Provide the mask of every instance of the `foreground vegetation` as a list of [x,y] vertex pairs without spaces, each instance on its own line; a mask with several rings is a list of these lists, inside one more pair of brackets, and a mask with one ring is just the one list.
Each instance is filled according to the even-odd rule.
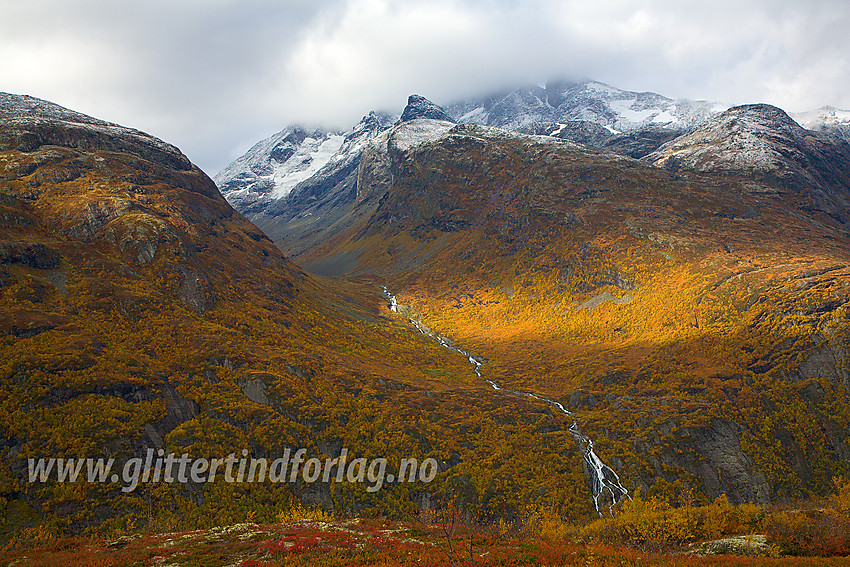
[[340,521],[319,510],[310,510],[298,504],[276,515],[279,523],[263,525],[247,522],[204,530],[113,534],[107,538],[56,538],[37,528],[20,534],[1,551],[2,565],[54,565],[63,564],[102,566],[149,565],[233,565],[241,567],[292,565],[424,565],[443,566],[470,565],[614,565],[618,566],[719,565],[850,565],[850,481],[835,479],[836,493],[827,500],[792,509],[766,509],[752,504],[730,505],[724,496],[703,507],[685,501],[676,506],[654,497],[636,497],[621,508],[617,515],[582,525],[571,524],[552,507],[531,507],[516,523],[481,524],[472,514],[449,503],[438,510],[424,510],[406,522],[357,518]]

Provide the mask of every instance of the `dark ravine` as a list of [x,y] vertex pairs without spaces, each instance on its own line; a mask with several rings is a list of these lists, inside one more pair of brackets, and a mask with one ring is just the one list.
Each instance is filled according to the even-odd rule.
[[[569,428],[569,433],[581,449],[583,457],[583,468],[587,477],[595,510],[600,516],[604,515],[600,505],[606,494],[610,497],[609,512],[613,514],[613,507],[624,499],[630,499],[628,490],[622,486],[619,476],[611,467],[607,466],[595,452],[593,440],[579,430],[577,420],[574,419]],[[425,327],[418,319],[407,314],[408,320],[423,334],[436,341],[442,346],[463,356],[474,366],[474,372],[479,378],[483,378],[481,369],[486,360],[480,356],[472,354],[452,344],[449,340]],[[497,382],[485,378],[486,382],[496,391],[522,397],[532,398],[546,403],[569,417],[574,417],[573,413],[565,408],[561,403],[535,394],[502,388]],[[396,298],[386,286],[382,286],[382,293],[387,300],[389,309],[395,313],[399,313],[400,307]]]

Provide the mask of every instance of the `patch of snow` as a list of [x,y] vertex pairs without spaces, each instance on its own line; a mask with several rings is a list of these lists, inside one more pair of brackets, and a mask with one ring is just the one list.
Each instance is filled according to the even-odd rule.
[[625,120],[636,123],[639,123],[653,117],[653,114],[657,112],[657,109],[651,108],[640,110],[634,110],[633,107],[636,100],[634,99],[626,99],[624,100],[613,100],[609,102],[610,108]]
[[653,123],[658,123],[663,124],[672,123],[677,121],[677,117],[673,115],[670,111],[666,110],[661,112],[651,119]]
[[486,124],[488,115],[489,114],[484,107],[480,106],[468,112],[457,119],[457,123],[465,123]]
[[450,122],[437,120],[425,119],[417,119],[402,123],[392,130],[390,137],[392,143],[400,150],[405,151],[411,148],[440,137],[456,125]]
[[343,135],[331,135],[324,139],[307,137],[302,143],[294,154],[284,162],[275,166],[273,175],[274,189],[271,194],[272,199],[280,199],[288,195],[297,184],[309,178],[315,174],[331,160],[341,147],[344,139]]
[[549,134],[551,136],[557,137],[564,129],[566,126],[566,124],[560,123],[556,124],[559,126],[558,129]]

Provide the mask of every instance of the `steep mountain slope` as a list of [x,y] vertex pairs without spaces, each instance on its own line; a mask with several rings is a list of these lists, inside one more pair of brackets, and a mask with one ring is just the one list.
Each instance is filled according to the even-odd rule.
[[397,130],[386,131],[363,153],[358,184],[358,220],[299,258],[305,268],[358,281],[377,281],[394,290],[399,302],[414,308],[429,327],[489,361],[480,369],[484,376],[516,391],[534,392],[581,411],[579,420],[628,485],[669,496],[689,487],[711,498],[723,492],[734,500],[766,501],[826,490],[832,475],[850,471],[850,373],[847,366],[850,235],[846,228],[850,148],[845,142],[807,132],[777,108],[754,105],[733,108],[646,158],[647,163],[544,136],[530,136],[474,125],[447,126],[405,149],[388,143]]
[[310,177],[327,164],[332,156],[340,149],[343,137],[340,133],[317,130],[309,132],[297,127],[288,127],[280,132],[256,144],[244,155],[232,163],[218,174],[222,193],[226,195],[230,202],[248,212],[252,210],[259,211],[270,202],[286,197],[298,183]]
[[[388,310],[377,286],[334,286],[315,279],[290,263],[263,233],[232,209],[209,179],[172,146],[143,133],[87,117],[37,99],[5,94],[0,95],[0,411],[0,499],[3,539],[11,533],[110,532],[150,527],[219,525],[251,519],[270,522],[296,498],[330,509],[402,516],[450,490],[466,491],[483,514],[513,516],[527,503],[555,496],[578,515],[592,512],[578,451],[567,429],[568,421],[539,400],[482,398],[484,387],[463,357],[451,354]],[[388,472],[404,458],[436,458],[439,471],[434,483],[385,484],[379,491],[370,482],[279,482],[232,483],[220,474],[215,481],[143,482],[133,489],[126,464],[156,453],[222,459],[230,454],[272,459],[284,456],[286,448],[308,450],[305,458],[336,459],[346,447],[354,458],[388,458]],[[59,482],[53,471],[44,482],[31,472],[29,459],[115,458],[116,480],[106,474],[103,482]],[[543,479],[535,472],[548,465],[560,473]],[[498,477],[503,487],[484,491]]]
[[316,233],[331,226],[349,211],[355,195],[357,169],[364,146],[379,133],[395,122],[396,117],[383,113],[370,112],[350,131],[344,134],[318,131],[310,134],[297,127],[289,127],[277,134],[256,144],[251,150],[216,175],[215,181],[227,200],[277,241],[285,239],[294,244],[305,239],[304,248],[311,246]]

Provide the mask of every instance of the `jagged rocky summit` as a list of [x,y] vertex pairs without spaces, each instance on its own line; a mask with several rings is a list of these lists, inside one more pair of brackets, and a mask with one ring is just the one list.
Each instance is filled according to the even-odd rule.
[[289,234],[287,227],[277,226],[305,216],[324,214],[347,198],[354,199],[350,174],[367,142],[394,123],[422,119],[490,126],[527,133],[547,135],[609,149],[636,158],[643,157],[677,135],[724,109],[725,105],[700,101],[673,100],[654,93],[640,93],[618,89],[592,80],[576,83],[558,82],[542,87],[527,87],[450,104],[444,108],[418,94],[411,94],[401,114],[371,112],[349,132],[304,129],[293,125],[258,143],[213,178],[223,194],[232,205],[274,235]]
[[453,118],[447,114],[445,110],[423,96],[416,94],[411,94],[408,99],[407,105],[403,111],[400,118],[400,122],[404,122],[416,119],[423,118],[442,121],[455,122]]

